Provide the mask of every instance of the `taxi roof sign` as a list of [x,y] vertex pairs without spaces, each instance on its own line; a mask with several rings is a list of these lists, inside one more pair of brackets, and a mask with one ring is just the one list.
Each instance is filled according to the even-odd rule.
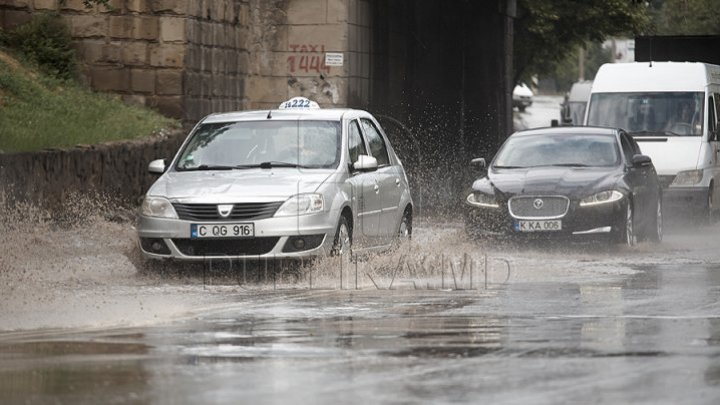
[[280,104],[278,108],[281,109],[319,109],[320,107],[318,103],[309,99],[305,97],[294,97]]

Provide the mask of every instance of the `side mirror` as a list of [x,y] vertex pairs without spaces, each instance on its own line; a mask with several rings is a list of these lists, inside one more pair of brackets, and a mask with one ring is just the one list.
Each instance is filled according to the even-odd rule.
[[483,169],[487,166],[485,158],[475,158],[470,161],[470,166],[474,168]]
[[166,167],[165,163],[165,159],[159,159],[157,160],[151,161],[148,166],[148,169],[149,173],[156,174],[163,174],[165,171]]
[[365,172],[377,170],[378,166],[377,159],[371,156],[365,155],[359,155],[357,161],[353,163],[353,169],[358,171]]
[[646,155],[637,154],[632,157],[632,165],[635,167],[641,167],[648,166],[652,164],[651,158],[650,157]]
[[559,121],[556,119],[552,119],[551,122],[551,127],[558,127],[559,125]]

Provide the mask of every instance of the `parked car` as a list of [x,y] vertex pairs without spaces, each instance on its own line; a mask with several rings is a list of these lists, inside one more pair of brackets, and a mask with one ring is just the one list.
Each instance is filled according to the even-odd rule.
[[592,81],[578,81],[572,85],[570,90],[567,94],[561,106],[561,121],[563,125],[578,126],[583,125],[586,108],[589,100],[592,85]]
[[140,249],[146,258],[194,261],[212,258],[298,258],[347,253],[351,246],[358,251],[389,247],[397,237],[411,237],[413,204],[404,168],[375,118],[366,111],[350,109],[323,109],[307,98],[295,98],[282,103],[279,109],[215,114],[207,116],[196,125],[171,161],[157,160],[150,163],[149,171],[161,175],[146,194],[140,211],[138,231]]
[[[502,146],[482,177],[473,182],[471,191],[466,197],[465,227],[471,235],[504,235],[541,234],[546,236],[609,235],[616,241],[629,245],[647,239],[658,242],[662,239],[663,225],[662,191],[653,165],[649,157],[642,155],[636,142],[624,130],[592,127],[555,127],[516,132],[510,136]],[[472,161],[483,168],[486,162],[480,158]]]
[[534,93],[525,83],[520,83],[514,87],[513,94],[512,93],[513,107],[517,107],[520,112],[524,112],[526,108],[532,105]]

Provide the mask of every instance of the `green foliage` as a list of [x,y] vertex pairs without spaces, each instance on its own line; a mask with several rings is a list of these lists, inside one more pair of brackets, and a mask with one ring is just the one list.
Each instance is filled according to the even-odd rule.
[[4,61],[9,59],[0,52],[0,150],[7,152],[34,150],[48,148],[71,147],[78,144],[95,144],[107,141],[147,137],[165,128],[177,126],[177,122],[148,109],[127,105],[117,98],[107,95],[94,93],[73,82],[64,81],[36,72],[26,70],[17,63]]
[[649,25],[650,15],[646,3],[624,0],[518,0],[518,14],[514,24],[515,31],[514,50],[515,83],[537,74],[546,74],[552,72],[559,63],[567,58],[569,53],[589,42],[598,43],[611,36],[641,32]]
[[57,13],[37,14],[30,22],[16,28],[15,30],[7,32],[0,38],[3,44],[10,48],[18,51],[31,62],[37,64],[43,72],[61,79],[68,79],[75,78],[77,70],[74,50],[72,46],[72,40],[67,25]]
[[657,35],[716,35],[720,34],[720,8],[717,0],[656,0],[651,2],[651,8],[653,11],[653,24],[652,31]]
[[[562,60],[557,64],[555,69],[544,77],[554,79],[556,92],[567,92],[577,80],[579,75],[578,62],[580,51],[580,46],[572,51]],[[592,79],[601,65],[612,60],[611,49],[604,49],[600,43],[590,43],[586,45],[584,55],[585,79]]]

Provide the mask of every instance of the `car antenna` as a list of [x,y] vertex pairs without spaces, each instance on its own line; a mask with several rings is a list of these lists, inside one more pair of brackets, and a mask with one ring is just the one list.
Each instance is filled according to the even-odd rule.
[[270,119],[272,118],[271,112],[272,114],[272,110],[269,110],[268,113],[267,117],[265,118]]

